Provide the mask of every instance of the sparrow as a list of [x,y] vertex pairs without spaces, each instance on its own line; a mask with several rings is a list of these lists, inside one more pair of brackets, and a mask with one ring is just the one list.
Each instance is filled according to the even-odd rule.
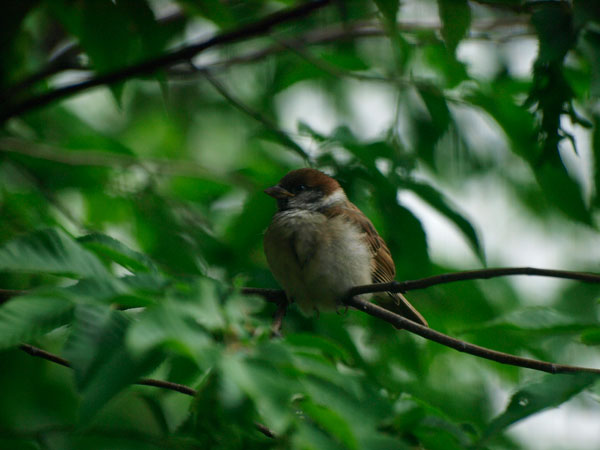
[[[264,235],[264,249],[268,264],[275,278],[283,288],[289,301],[295,301],[303,313],[308,315],[315,311],[337,310],[344,295],[354,286],[394,281],[395,266],[390,252],[384,240],[380,237],[370,220],[349,200],[339,183],[333,178],[320,171],[310,168],[303,168],[289,172],[276,185],[265,189],[265,193],[276,199],[278,209]],[[427,326],[427,322],[401,293],[384,292],[374,295],[381,301],[381,305],[419,324]]]

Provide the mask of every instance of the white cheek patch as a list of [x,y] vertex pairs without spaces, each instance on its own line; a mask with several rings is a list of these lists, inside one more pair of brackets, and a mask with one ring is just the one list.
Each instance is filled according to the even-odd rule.
[[328,196],[324,198],[320,206],[323,207],[329,207],[346,202],[347,198],[343,190],[339,189]]

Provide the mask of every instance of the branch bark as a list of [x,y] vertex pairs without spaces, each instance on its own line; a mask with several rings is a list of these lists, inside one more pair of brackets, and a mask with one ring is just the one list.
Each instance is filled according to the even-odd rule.
[[[404,292],[452,282],[480,279],[487,279],[495,277],[514,275],[533,275],[575,280],[591,283],[600,283],[600,275],[590,273],[523,267],[513,268],[495,268],[443,274],[412,281],[365,285],[351,288],[344,300],[345,304],[389,323],[398,328],[404,329],[425,338],[462,352],[501,363],[552,373],[566,373],[587,372],[600,374],[600,369],[558,364],[516,356],[471,344],[420,325],[375,304],[361,300],[357,296],[361,294],[379,292]],[[274,303],[280,306],[287,301],[284,291],[273,289],[251,288],[243,288],[242,293],[246,295],[257,295],[263,297],[266,301]],[[39,356],[51,360],[44,351],[22,344],[21,349],[35,356]],[[9,299],[13,294],[18,295],[24,291],[0,290],[0,298]],[[67,361],[55,356],[54,362],[69,367]],[[142,384],[155,385],[146,380]]]
[[[188,386],[167,381],[147,378],[139,380],[136,384],[170,390],[190,396],[194,397],[197,395],[198,391]],[[69,361],[56,355],[36,347],[26,344],[22,344],[18,347],[25,352],[32,356],[41,358],[54,363],[70,368],[72,367]],[[267,437],[272,438],[276,437],[275,433],[266,426],[255,421],[255,428]]]
[[348,295],[354,296],[365,293],[386,292],[399,292],[403,293],[407,291],[427,288],[440,284],[480,279],[487,279],[506,276],[522,275],[533,276],[540,276],[567,279],[591,283],[600,283],[600,275],[591,273],[571,271],[535,268],[531,267],[514,267],[510,268],[493,268],[459,272],[442,274],[420,279],[410,281],[375,284],[354,287],[350,291]]
[[54,101],[97,86],[113,84],[137,76],[150,74],[178,62],[186,61],[209,48],[266,34],[277,25],[303,17],[318,9],[328,5],[332,0],[313,0],[294,7],[276,12],[248,25],[218,34],[211,38],[202,42],[186,46],[179,49],[119,70],[97,76],[82,82],[58,88],[10,106],[0,113],[0,123],[31,110],[48,104]]
[[[507,268],[494,268],[448,273],[433,276],[419,279],[400,282],[380,283],[358,286],[354,287],[348,292],[348,296],[356,296],[361,294],[383,292],[397,292],[404,293],[408,291],[423,289],[437,285],[462,281],[521,275],[532,276],[540,276],[580,281],[588,283],[600,283],[600,275],[586,272],[569,271],[528,267],[511,267]],[[267,302],[277,303],[286,297],[282,290],[246,287],[242,289],[242,293],[249,295],[257,295],[263,297]]]
[[551,363],[544,361],[521,357],[478,346],[449,336],[427,327],[423,326],[370,302],[351,296],[344,301],[345,304],[389,323],[397,328],[401,328],[427,339],[462,352],[477,356],[504,364],[527,368],[553,374],[562,373],[577,373],[584,372],[600,374],[600,369]]

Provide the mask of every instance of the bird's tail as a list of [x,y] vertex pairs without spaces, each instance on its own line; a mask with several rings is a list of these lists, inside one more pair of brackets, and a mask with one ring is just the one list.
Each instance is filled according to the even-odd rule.
[[379,297],[379,302],[381,306],[410,320],[424,326],[428,327],[428,323],[425,319],[411,304],[401,293],[396,293],[386,292],[387,295]]

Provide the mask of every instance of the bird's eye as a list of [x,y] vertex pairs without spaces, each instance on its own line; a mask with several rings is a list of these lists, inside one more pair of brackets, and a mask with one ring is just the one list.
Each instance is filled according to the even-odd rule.
[[294,191],[295,194],[297,194],[301,192],[306,190],[307,188],[307,186],[303,184],[298,184],[300,185],[295,186]]

